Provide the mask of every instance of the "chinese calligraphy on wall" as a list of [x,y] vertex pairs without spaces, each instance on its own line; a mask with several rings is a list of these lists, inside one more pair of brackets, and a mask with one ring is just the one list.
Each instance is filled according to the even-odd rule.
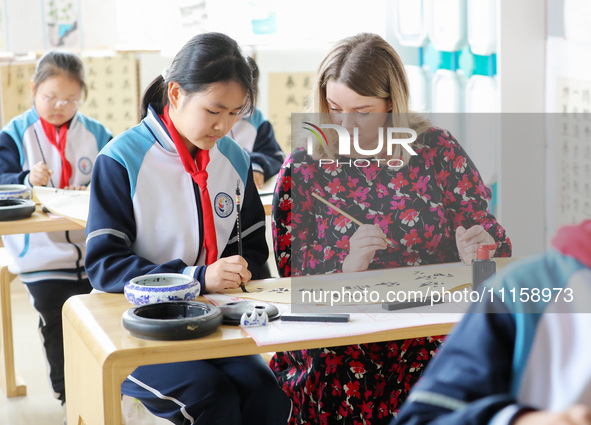
[[556,129],[557,135],[555,149],[556,159],[554,163],[556,167],[556,183],[557,187],[556,216],[558,225],[576,223],[586,218],[591,218],[591,82],[559,78],[557,94],[557,112]]
[[96,57],[90,57],[84,58],[86,70],[86,82],[88,86],[88,97],[81,108],[81,112],[99,121],[113,132],[113,135],[117,135],[138,123],[138,87],[137,64],[134,54],[121,54],[116,56]]
[[305,112],[309,99],[314,79],[314,73],[269,73],[269,96],[268,109],[269,120],[273,126],[276,137],[282,149],[286,152],[291,152],[292,148],[291,131],[291,114]]

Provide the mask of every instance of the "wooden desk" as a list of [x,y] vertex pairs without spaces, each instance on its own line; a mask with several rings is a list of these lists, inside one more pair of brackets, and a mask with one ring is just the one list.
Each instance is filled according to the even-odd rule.
[[[26,385],[16,374],[14,360],[13,338],[10,283],[14,279],[14,275],[10,274],[4,267],[0,276],[0,343],[2,347],[0,354],[0,386],[4,391],[7,397],[26,396]],[[84,225],[72,221],[64,217],[51,218],[38,207],[30,218],[12,221],[0,221],[0,235],[58,231],[84,229]]]
[[263,204],[266,216],[270,216],[272,212],[272,200],[273,196],[272,194],[270,195],[261,195],[261,200]]
[[121,425],[121,409],[120,392],[121,384],[136,367],[143,365],[254,354],[266,352],[374,342],[443,334],[449,333],[453,323],[438,325],[420,326],[355,336],[279,344],[259,347],[249,336],[238,327],[222,326],[212,335],[199,339],[184,341],[152,341],[133,337],[121,326],[121,314],[131,307],[122,294],[110,294],[103,293],[71,297],[66,303],[63,310],[66,388],[68,392],[67,413],[67,423],[93,425],[97,424],[112,425]]
[[32,215],[32,216],[26,219],[10,221],[0,221],[0,235],[4,235],[30,233],[61,231],[83,229],[86,227],[81,223],[79,223],[65,217],[59,217],[55,216],[55,218],[49,217],[47,213],[42,212],[41,208],[38,204],[36,210]]

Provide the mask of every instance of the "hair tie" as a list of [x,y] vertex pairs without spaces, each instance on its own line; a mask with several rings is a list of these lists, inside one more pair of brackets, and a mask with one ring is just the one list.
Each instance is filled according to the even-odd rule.
[[166,80],[167,82],[170,72],[170,68],[166,68],[162,71],[161,75],[166,83]]

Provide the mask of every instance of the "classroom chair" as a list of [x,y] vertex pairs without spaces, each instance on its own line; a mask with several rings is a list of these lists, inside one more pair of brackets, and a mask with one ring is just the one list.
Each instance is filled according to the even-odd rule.
[[8,270],[8,265],[12,260],[4,248],[0,248],[0,342],[1,346],[0,355],[0,386],[4,391],[7,397],[27,396],[26,387],[16,375],[15,370],[11,301],[11,283],[17,277]]

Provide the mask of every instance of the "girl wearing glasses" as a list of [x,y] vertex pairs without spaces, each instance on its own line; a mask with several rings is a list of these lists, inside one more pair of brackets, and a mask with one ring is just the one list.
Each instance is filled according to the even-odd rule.
[[[90,182],[94,161],[100,150],[111,138],[111,132],[96,121],[83,115],[77,110],[86,92],[83,62],[73,53],[52,51],[45,54],[38,63],[31,84],[34,106],[8,123],[0,132],[0,184],[24,184],[30,187],[37,185],[59,188],[84,189]],[[90,292],[92,288],[84,270],[85,246],[85,230],[72,231],[3,236],[3,241],[14,260],[9,270],[18,275],[29,291],[34,306],[40,315],[39,326],[49,366],[50,381],[55,395],[63,404],[65,400],[63,362],[63,342],[61,312],[64,302],[71,296]]]

